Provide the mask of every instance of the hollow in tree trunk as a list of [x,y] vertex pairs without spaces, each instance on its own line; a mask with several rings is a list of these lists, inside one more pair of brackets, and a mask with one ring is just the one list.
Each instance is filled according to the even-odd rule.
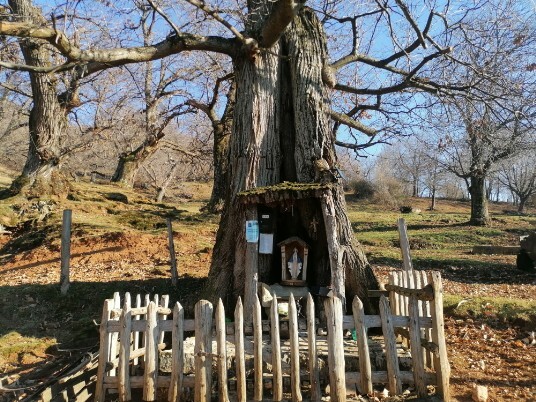
[[[239,202],[238,192],[254,188],[274,185],[287,181],[310,184],[315,181],[317,162],[321,160],[331,167],[337,166],[334,142],[328,116],[327,91],[322,81],[322,71],[326,63],[325,33],[314,12],[304,7],[288,27],[279,42],[268,50],[253,55],[247,54],[235,59],[236,101],[230,148],[230,183],[218,233],[208,280],[207,295],[214,300],[220,297],[230,305],[239,295],[244,295],[246,251],[245,226],[247,207]],[[310,286],[331,286],[334,293],[347,301],[348,308],[354,295],[358,295],[368,306],[367,289],[377,288],[378,284],[361,248],[354,238],[352,228],[346,213],[346,206],[342,186],[336,184],[320,199],[310,198],[283,206],[277,211],[275,235],[276,239],[297,235],[307,240],[314,255],[314,266],[307,276],[312,278]],[[282,270],[274,262],[277,252],[272,255],[258,255],[258,281],[275,282],[279,279],[273,273]]]

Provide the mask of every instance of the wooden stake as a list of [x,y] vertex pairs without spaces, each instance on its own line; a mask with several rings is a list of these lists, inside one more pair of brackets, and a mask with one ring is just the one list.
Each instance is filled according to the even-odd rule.
[[241,298],[239,297],[234,311],[235,329],[235,353],[237,388],[237,398],[239,402],[246,402],[246,381],[244,339],[244,326],[243,307]]
[[255,303],[253,313],[254,350],[254,401],[262,401],[263,397],[263,358],[262,353],[263,349],[262,336],[262,325],[261,306],[257,295],[255,295]]
[[194,349],[195,357],[195,385],[194,402],[211,402],[212,364],[212,314],[213,308],[211,303],[205,300],[201,300],[195,306],[195,345]]
[[131,401],[130,375],[129,370],[130,356],[131,326],[131,298],[128,292],[125,295],[123,307],[120,319],[120,324],[121,328],[120,335],[119,360],[118,367],[118,384],[119,400],[122,402]]
[[156,400],[157,388],[158,366],[158,334],[157,311],[157,306],[154,302],[150,302],[147,308],[147,320],[145,336],[145,351],[146,349],[145,360],[144,385],[143,390],[143,400],[147,402],[151,402]]
[[399,217],[398,221],[398,225],[400,244],[401,251],[403,259],[403,267],[405,271],[413,271],[410,249],[409,241],[407,233],[407,227],[404,219]]
[[327,329],[328,334],[327,336],[329,348],[328,349],[328,362],[330,382],[330,393],[331,401],[336,402],[346,402],[346,388],[345,369],[344,350],[342,302],[338,297],[330,297],[325,299],[324,304],[326,313]]
[[307,300],[307,323],[309,358],[309,374],[310,378],[311,400],[313,402],[317,402],[321,400],[321,394],[319,376],[318,358],[316,348],[316,334],[315,311],[314,300],[309,292]]
[[359,353],[359,360],[361,383],[361,392],[368,394],[372,394],[373,390],[372,383],[372,378],[370,357],[368,343],[367,328],[365,325],[365,315],[362,301],[356,296],[354,299],[352,307],[355,327],[356,328],[357,342]]
[[228,395],[227,376],[227,363],[226,340],[226,333],[225,312],[223,303],[221,299],[219,299],[216,311],[216,328],[217,350],[218,387],[218,401],[225,402],[229,401]]
[[290,345],[291,384],[291,396],[293,402],[298,402],[302,401],[302,397],[300,387],[301,383],[300,372],[300,366],[299,345],[297,312],[295,300],[293,295],[291,292],[289,300],[289,323]]
[[171,280],[173,286],[177,286],[178,282],[178,273],[174,241],[172,226],[172,222],[169,216],[166,221],[168,236],[168,246],[170,255],[171,269]]
[[400,380],[400,373],[396,345],[396,337],[392,322],[391,310],[387,299],[383,294],[380,298],[380,312],[382,323],[382,329],[385,341],[385,345],[388,377],[389,381],[389,390],[392,396],[402,394],[402,384]]
[[[246,242],[245,272],[244,305],[245,323],[251,324],[253,313],[254,303],[254,299],[257,293],[258,281],[258,242],[254,243]],[[246,214],[246,220],[257,220],[257,205],[248,207]]]
[[282,372],[280,343],[279,324],[279,320],[277,296],[276,296],[275,291],[272,295],[273,297],[270,314],[271,324],[271,333],[272,355],[273,386],[272,393],[273,391],[273,401],[282,401],[283,397],[283,393]]
[[445,402],[450,401],[450,391],[449,386],[450,368],[447,355],[446,344],[444,333],[443,302],[443,290],[440,272],[434,271],[429,274],[428,280],[432,283],[434,290],[434,299],[431,303],[432,321],[432,337],[433,341],[438,347],[438,353],[434,355],[434,367],[436,372],[438,392],[443,398]]
[[113,307],[113,299],[107,299],[104,303],[100,326],[100,337],[99,360],[97,376],[97,381],[95,393],[95,402],[104,402],[105,398],[105,384],[104,380],[106,376],[106,372],[105,370],[107,363],[110,359],[109,338],[107,329],[107,325],[110,318],[110,313]]
[[71,232],[72,215],[72,211],[68,209],[63,211],[62,233],[61,240],[61,267],[60,284],[61,294],[66,295],[70,286],[70,254]]
[[172,345],[172,369],[170,385],[168,393],[168,402],[179,402],[182,390],[184,363],[184,310],[180,303],[176,302],[173,312]]

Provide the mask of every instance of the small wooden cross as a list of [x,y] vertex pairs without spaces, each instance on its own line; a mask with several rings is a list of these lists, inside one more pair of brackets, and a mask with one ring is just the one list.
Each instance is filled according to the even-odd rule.
[[317,232],[317,226],[319,223],[316,218],[317,217],[313,217],[312,221],[310,222],[310,226],[311,226],[314,233],[316,234]]

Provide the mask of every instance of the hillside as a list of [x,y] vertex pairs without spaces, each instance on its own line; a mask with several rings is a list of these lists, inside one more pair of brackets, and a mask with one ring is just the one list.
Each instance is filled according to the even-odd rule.
[[[217,217],[199,212],[211,189],[205,184],[185,183],[174,203],[154,204],[150,194],[109,185],[75,182],[68,199],[28,200],[17,197],[0,201],[0,223],[13,233],[0,235],[0,376],[6,379],[3,386],[18,380],[21,385],[30,385],[45,378],[66,355],[90,349],[98,342],[95,324],[99,319],[103,300],[116,292],[170,294],[171,300],[180,300],[190,315],[194,303],[200,298],[210,262],[218,221]],[[469,203],[440,200],[434,212],[425,211],[429,200],[409,199],[403,202],[419,208],[424,212],[404,215],[369,202],[356,201],[348,197],[349,215],[357,238],[363,245],[378,277],[382,280],[389,271],[401,267],[396,220],[402,216],[407,220],[415,268],[439,270],[444,278],[447,339],[452,369],[453,394],[460,401],[470,401],[471,383],[476,382],[489,386],[492,401],[529,401],[536,392],[536,346],[527,341],[531,331],[536,331],[536,275],[523,273],[515,268],[515,256],[473,255],[470,250],[476,244],[516,245],[520,235],[536,228],[536,215],[516,216],[506,205],[492,205],[493,225],[487,228],[467,226]],[[62,298],[58,286],[61,213],[65,208],[73,211],[71,274],[72,284],[68,294]],[[180,278],[178,288],[170,285],[166,225],[166,217],[172,218]],[[4,173],[0,172],[0,187],[9,183]]]

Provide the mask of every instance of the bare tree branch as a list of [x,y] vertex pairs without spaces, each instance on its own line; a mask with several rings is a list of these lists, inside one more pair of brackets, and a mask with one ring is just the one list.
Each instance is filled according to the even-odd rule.
[[352,118],[346,114],[341,113],[331,110],[330,113],[331,118],[340,123],[352,128],[356,129],[361,132],[369,136],[374,136],[379,132],[372,128],[367,126]]
[[265,22],[259,40],[259,46],[266,48],[271,48],[278,40],[286,28],[297,14],[306,1],[307,0],[278,0],[273,7],[271,14]]

